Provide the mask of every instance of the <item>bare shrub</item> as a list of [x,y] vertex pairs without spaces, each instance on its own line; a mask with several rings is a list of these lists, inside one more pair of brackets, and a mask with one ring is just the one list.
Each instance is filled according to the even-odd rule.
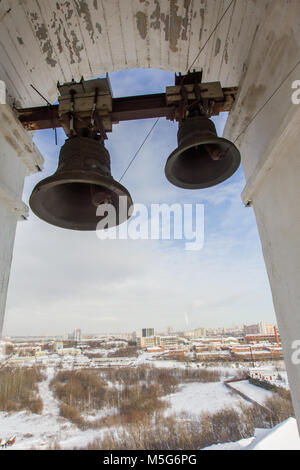
[[248,374],[247,370],[243,369],[241,369],[237,370],[234,374],[235,379],[244,380],[248,379]]
[[290,417],[294,417],[295,415],[291,399],[284,398],[277,393],[273,393],[271,397],[265,400],[264,405],[269,411],[266,416],[266,418],[269,422],[270,426],[272,427],[276,425]]
[[227,442],[236,441],[244,437],[245,431],[244,425],[243,425],[240,414],[232,408],[225,408],[215,413],[204,413],[202,416],[202,436],[206,441],[206,445],[210,445],[214,443]]
[[78,427],[83,428],[84,426],[84,420],[81,415],[78,409],[74,407],[68,405],[64,403],[63,402],[60,406],[60,410],[59,415],[67,419],[78,426]]
[[134,346],[127,346],[129,347],[124,347],[110,353],[108,353],[108,357],[137,357],[138,355],[138,348]]
[[36,398],[31,400],[29,404],[28,405],[29,410],[33,413],[37,414],[41,414],[43,410],[43,402],[40,396]]
[[143,383],[152,384],[158,384],[161,390],[160,391],[161,395],[177,392],[179,383],[198,382],[217,382],[221,380],[221,374],[218,370],[201,368],[196,369],[187,367],[185,368],[175,368],[171,369],[165,368],[158,368],[146,366],[143,365],[135,368],[131,367],[113,368],[107,368],[102,371],[106,379],[113,383],[118,383],[127,386]]
[[201,435],[199,432],[200,423],[179,423],[172,417],[168,417],[160,420],[149,426],[139,422],[128,425],[120,430],[116,436],[116,432],[109,432],[105,433],[102,439],[97,438],[87,446],[87,450],[133,450],[188,449],[199,449],[201,446]]
[[50,386],[53,391],[55,396],[65,404],[71,407],[79,408],[80,411],[89,411],[102,408],[105,404],[105,400],[107,388],[103,380],[94,372],[81,370],[77,371],[62,370],[58,372],[52,380]]
[[196,450],[217,443],[240,439],[245,434],[243,427],[240,423],[240,417],[239,413],[232,409],[227,409],[213,414],[205,414],[200,417],[195,417],[189,420],[183,420],[178,416],[164,417],[161,415],[151,423],[142,423],[138,421],[131,423],[117,433],[108,431],[104,435],[102,439],[98,438],[92,441],[87,447],[88,450],[176,450]]
[[6,367],[0,370],[0,410],[5,411],[17,411],[25,409],[32,412],[41,414],[43,407],[43,403],[38,394],[38,383],[44,379],[44,375],[40,369],[35,367],[29,368],[16,368]]
[[154,385],[144,386],[135,385],[135,386],[122,392],[122,400],[120,404],[120,415],[124,417],[127,423],[139,421],[142,422],[148,422],[154,414],[166,407],[166,403],[160,400],[159,397],[158,387]]

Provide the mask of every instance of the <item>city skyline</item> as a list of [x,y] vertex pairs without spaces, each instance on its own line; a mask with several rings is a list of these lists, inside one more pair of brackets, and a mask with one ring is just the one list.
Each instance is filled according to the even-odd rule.
[[[157,329],[154,327],[144,327],[140,329],[136,329],[131,331],[120,331],[112,332],[108,331],[104,332],[99,332],[84,331],[80,328],[75,327],[57,334],[37,335],[9,335],[12,337],[32,337],[32,338],[41,336],[42,337],[64,337],[69,340],[74,336],[76,331],[79,331],[81,337],[100,336],[132,336],[138,332],[142,337],[143,333],[143,330],[153,330],[155,336],[156,335],[166,334],[175,335],[192,332],[199,330],[204,330],[207,332],[212,333],[213,331],[221,333],[221,329],[225,333],[229,331],[244,331],[247,327],[249,328],[261,325],[264,325],[268,327],[272,326],[278,329],[276,322],[270,323],[263,321],[253,324],[249,325],[243,324],[244,325],[222,326],[213,327],[197,326],[196,328],[189,330],[190,329],[180,330],[174,330],[171,325],[163,329]],[[3,338],[10,336],[8,335],[3,335]]]

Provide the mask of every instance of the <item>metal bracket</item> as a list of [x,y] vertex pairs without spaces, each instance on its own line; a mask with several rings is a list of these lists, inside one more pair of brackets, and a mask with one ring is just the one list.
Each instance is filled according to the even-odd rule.
[[68,136],[73,135],[74,131],[84,128],[89,128],[96,132],[100,132],[104,139],[108,138],[106,132],[112,132],[112,122],[110,114],[112,111],[112,97],[111,88],[108,77],[94,80],[85,81],[81,80],[79,83],[71,82],[62,85],[58,84],[58,89],[60,93],[58,111],[58,118],[61,122],[63,128]]
[[84,127],[100,133],[103,138],[107,138],[107,132],[112,132],[112,125],[122,121],[162,117],[174,121],[180,121],[185,119],[189,113],[196,111],[207,115],[207,117],[216,116],[221,112],[228,112],[232,109],[238,89],[237,87],[222,88],[220,82],[202,83],[202,72],[194,72],[184,75],[175,75],[174,85],[167,87],[164,93],[113,98],[110,84],[109,77],[86,81],[82,80],[78,83],[73,81],[62,85],[58,84],[59,96],[59,105],[53,105],[46,107],[29,108],[17,110],[20,121],[26,130],[32,130],[63,127],[68,136],[72,135],[70,127],[70,110],[73,117],[75,131]]
[[191,79],[186,81],[183,76],[180,83],[174,86],[170,86],[166,88],[166,102],[168,106],[175,106],[175,118],[177,121],[181,121],[185,119],[187,113],[198,108],[199,112],[208,116],[211,116],[214,112],[213,108],[217,102],[224,102],[224,93],[222,88],[220,82],[215,82],[205,83],[197,82],[191,83]]

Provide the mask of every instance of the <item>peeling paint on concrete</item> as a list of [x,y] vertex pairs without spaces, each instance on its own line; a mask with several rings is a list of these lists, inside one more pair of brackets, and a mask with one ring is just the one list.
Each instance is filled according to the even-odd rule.
[[71,42],[67,33],[65,29],[66,28],[62,28],[62,32],[64,39],[64,43],[66,47],[66,51],[70,52],[69,53],[70,59],[70,63],[73,64],[75,63],[73,51],[71,46]]
[[72,41],[73,50],[77,58],[77,63],[81,62],[80,52],[84,49],[84,47],[82,43],[80,45],[80,42],[75,33],[74,31],[75,30],[71,31]]
[[155,0],[155,8],[152,13],[150,17],[153,21],[150,23],[150,27],[154,29],[159,29],[162,22],[165,35],[165,40],[169,42],[169,46],[172,51],[175,52],[178,50],[177,45],[179,39],[187,41],[188,37],[187,33],[189,24],[189,11],[191,3],[191,0],[184,0],[185,15],[181,16],[177,14],[179,8],[178,4],[178,0],[170,0],[170,14],[161,13],[160,5],[158,0]]
[[37,13],[29,13],[29,17],[31,20],[35,35],[39,41],[43,53],[46,57],[46,61],[51,67],[55,67],[58,61],[54,57],[54,51],[52,43],[50,38],[49,38],[47,29],[45,24],[39,22],[39,18]]
[[62,43],[60,36],[61,24],[57,24],[59,23],[56,16],[56,12],[54,12],[53,15],[53,20],[51,24],[51,28],[54,29],[54,33],[57,39],[57,46],[59,53],[62,53],[63,50]]
[[229,58],[227,45],[224,52],[224,59],[226,64],[228,64]]
[[155,20],[150,23],[150,27],[151,27],[156,30],[160,28],[160,22],[161,12],[159,0],[154,0],[156,5],[155,9],[150,16],[151,20]]
[[98,30],[99,34],[103,33],[102,32],[102,27],[101,26],[97,21],[95,25],[97,30]]
[[84,50],[84,46],[82,42],[78,37],[74,29],[74,27],[71,21],[74,15],[74,11],[71,7],[70,9],[71,3],[68,1],[57,5],[57,10],[63,10],[63,17],[58,18],[56,13],[54,10],[52,16],[51,27],[57,39],[57,43],[56,43],[59,53],[62,53],[64,49],[69,56],[70,60],[70,64],[79,63],[83,60],[80,53]]
[[199,33],[199,42],[201,41],[202,37],[202,35],[204,27],[204,22],[205,10],[204,8],[200,8],[200,13],[201,25]]
[[[28,20],[24,21],[24,31],[21,23],[11,34],[19,51],[19,57],[25,56],[20,66],[36,75],[40,70],[46,90],[50,89],[51,99],[55,98],[55,87],[47,84],[53,74],[60,80],[78,78],[82,75],[91,77],[103,70],[108,71],[130,67],[152,67],[172,70],[189,65],[213,30],[217,21],[215,8],[220,0],[51,0],[51,6],[49,0],[17,0],[23,3],[19,13],[26,14]],[[253,37],[253,29],[259,20],[258,15],[250,23],[243,16],[246,4],[248,14],[262,10],[259,0],[256,7],[247,4],[248,0],[239,0],[235,5],[236,12],[234,18],[239,19],[234,28],[230,27],[219,28],[212,37],[206,51],[204,51],[202,64],[205,68],[205,77],[215,73],[228,85],[232,84],[229,80],[233,76],[233,83],[237,85],[246,59],[241,51],[241,60],[229,69],[228,64],[236,60],[235,48],[241,49],[245,43],[245,55],[251,45],[246,46],[245,29],[249,30],[249,38]],[[12,89],[18,90],[15,94],[17,100],[22,79],[13,77],[8,87],[9,93],[13,94]],[[18,59],[13,50],[8,50],[10,55],[7,59],[14,66],[19,66]],[[32,56],[23,54],[24,48],[22,41],[30,48],[32,43]],[[24,101],[35,100],[29,92]],[[20,15],[13,8],[12,15]],[[239,8],[240,3],[245,4],[243,9]],[[127,1],[131,8],[124,7]],[[236,39],[240,33],[240,42]]]
[[187,33],[189,22],[189,10],[191,2],[191,0],[185,0],[184,3],[185,11],[185,15],[182,19],[182,28],[181,39],[187,41],[188,39]]
[[36,31],[36,35],[38,39],[42,40],[46,40],[48,36],[47,34],[47,30],[45,24],[41,24],[37,26]]
[[[71,19],[73,15],[73,10],[69,1],[67,1],[61,4],[63,5],[61,6],[65,7],[64,12],[64,16],[66,21],[69,22]],[[59,8],[59,3],[58,5],[58,10]]]
[[217,56],[219,54],[221,46],[221,42],[220,38],[217,38],[215,47],[215,51],[214,55]]
[[177,43],[180,36],[180,34],[182,23],[182,17],[177,15],[177,12],[179,8],[177,2],[177,0],[171,0],[170,5],[170,27],[169,40],[170,48],[173,52],[177,52],[178,48],[177,47]]
[[88,31],[90,38],[93,44],[95,43],[94,35],[95,33],[92,21],[92,15],[90,10],[89,5],[86,0],[74,0],[77,12],[80,18],[83,18],[84,23],[85,23],[86,30]]
[[138,11],[135,16],[136,18],[136,22],[137,28],[142,39],[146,39],[147,33],[147,17],[145,13],[141,11]]

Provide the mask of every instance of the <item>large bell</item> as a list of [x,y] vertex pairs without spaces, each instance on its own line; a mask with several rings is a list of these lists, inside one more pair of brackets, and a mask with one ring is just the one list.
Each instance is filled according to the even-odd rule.
[[166,176],[169,181],[176,186],[188,189],[198,189],[205,188],[219,184],[230,177],[238,168],[240,164],[240,153],[233,143],[223,138],[218,138],[214,123],[209,119],[203,116],[198,116],[189,118],[179,125],[178,136],[178,146],[171,154],[166,162],[165,171]]
[[[62,147],[60,152],[58,169],[53,175],[39,182],[34,189],[30,198],[30,207],[37,216],[49,223],[62,228],[77,230],[96,230],[97,224],[106,214],[101,216],[96,216],[97,206],[107,203],[114,206],[116,213],[116,223],[109,223],[109,227],[120,224],[129,218],[128,210],[133,204],[129,191],[111,177],[110,164],[110,157],[101,140],[97,136],[93,137],[76,136],[68,139]],[[127,210],[119,210],[119,196],[125,196],[127,203]]]

